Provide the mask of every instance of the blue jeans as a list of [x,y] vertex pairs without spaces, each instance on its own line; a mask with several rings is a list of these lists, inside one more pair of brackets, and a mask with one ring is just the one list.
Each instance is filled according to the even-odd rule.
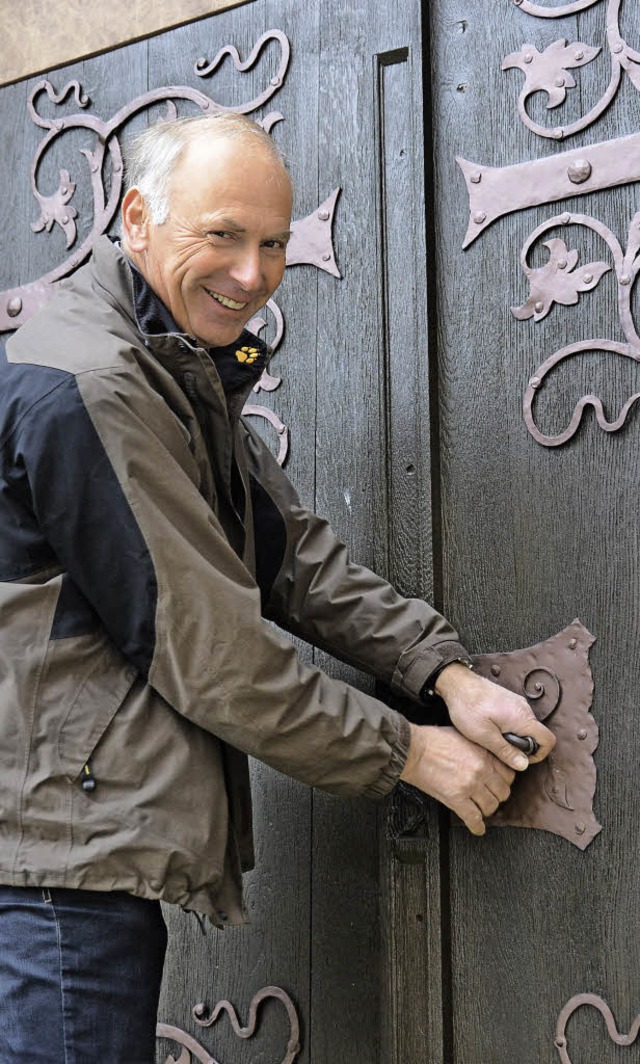
[[83,890],[0,887],[0,1064],[98,1064],[154,1064],[156,1019],[167,934],[159,903],[137,898],[122,892],[99,892]]

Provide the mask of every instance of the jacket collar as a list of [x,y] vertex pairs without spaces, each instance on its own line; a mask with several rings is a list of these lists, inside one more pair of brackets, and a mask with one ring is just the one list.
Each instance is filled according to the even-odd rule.
[[[229,345],[204,349],[214,363],[225,393],[229,394],[242,389],[248,391],[257,382],[268,365],[272,352],[270,347],[256,335],[245,328],[236,342]],[[145,338],[174,337],[178,340],[187,340],[191,346],[199,346],[196,340],[181,331],[167,308],[137,268],[131,262],[117,243],[110,239],[111,247],[121,255],[129,269],[133,292],[133,313],[139,330]]]

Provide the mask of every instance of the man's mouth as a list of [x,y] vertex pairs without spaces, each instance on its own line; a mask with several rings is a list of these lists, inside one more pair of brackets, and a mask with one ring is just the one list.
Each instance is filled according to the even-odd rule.
[[239,302],[221,294],[206,289],[207,293],[216,301],[227,308],[234,310],[242,310],[248,305],[247,302]]

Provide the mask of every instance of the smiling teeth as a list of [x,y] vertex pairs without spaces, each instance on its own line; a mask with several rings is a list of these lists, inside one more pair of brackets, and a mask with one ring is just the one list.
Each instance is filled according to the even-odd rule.
[[247,304],[242,302],[238,302],[219,294],[206,290],[209,292],[210,296],[223,305],[231,309],[238,310],[243,309]]

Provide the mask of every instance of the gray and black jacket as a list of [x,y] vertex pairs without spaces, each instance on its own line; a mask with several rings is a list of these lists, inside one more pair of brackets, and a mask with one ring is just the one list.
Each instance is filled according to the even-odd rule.
[[267,359],[268,349],[248,333],[237,344],[257,349],[255,363],[239,365],[233,347],[209,353],[161,322],[150,329],[145,287],[117,246],[102,237],[89,264],[62,285],[48,306],[11,337],[0,366],[0,883],[125,891],[198,910],[218,922],[242,922],[241,871],[252,862],[251,813],[246,754],[332,794],[383,797],[394,787],[407,756],[408,722],[381,702],[300,662],[293,644],[264,618],[369,672],[415,701],[432,673],[464,653],[451,626],[424,602],[402,598],[382,579],[351,561],[325,521],[301,507],[285,474],[240,412]]

